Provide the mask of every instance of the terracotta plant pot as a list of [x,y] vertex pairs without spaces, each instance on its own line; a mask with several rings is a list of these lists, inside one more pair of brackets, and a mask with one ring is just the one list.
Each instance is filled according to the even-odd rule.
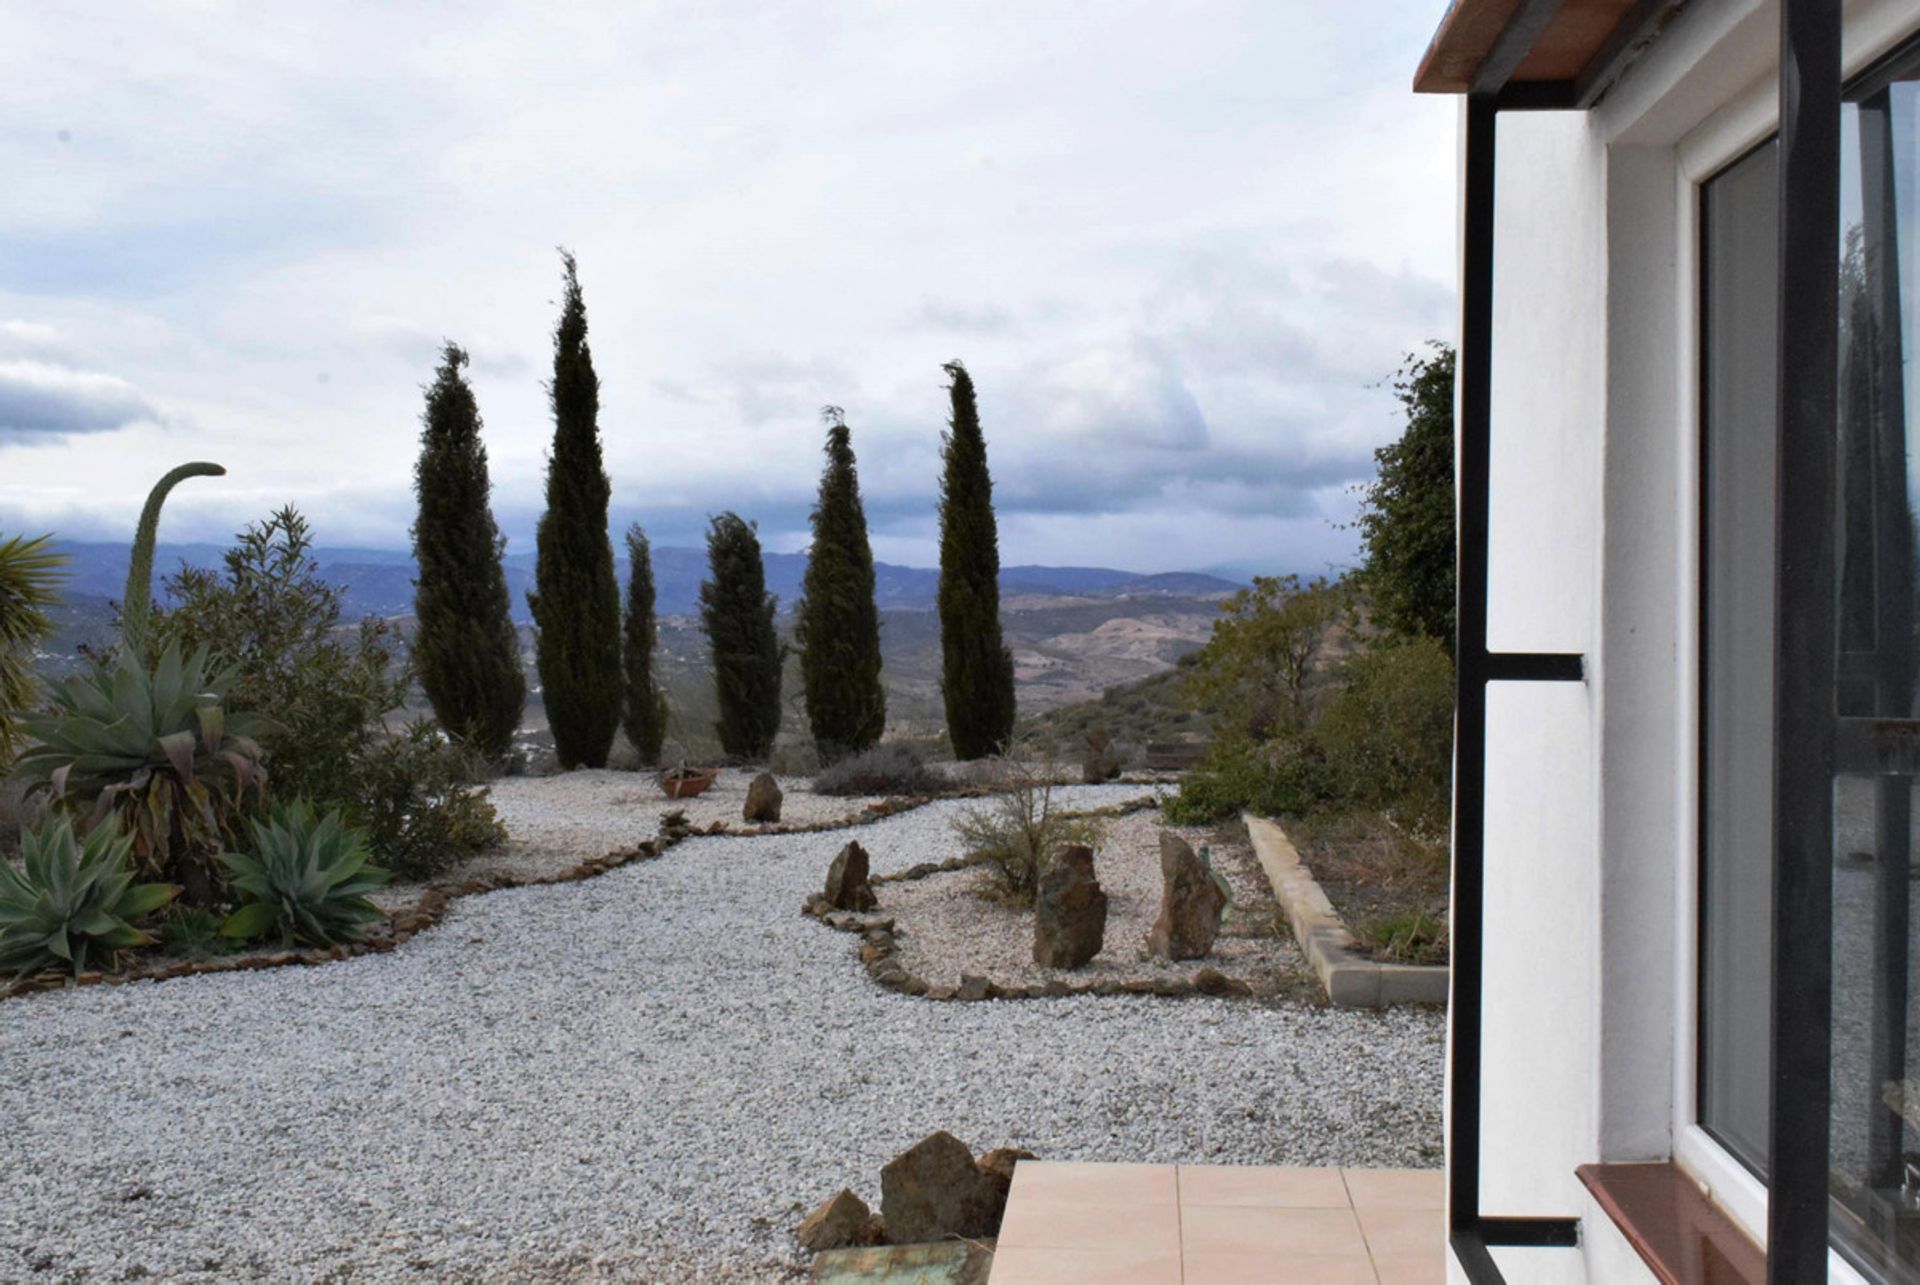
[[667,797],[675,799],[691,798],[700,794],[712,785],[717,776],[717,771],[709,769],[676,768],[662,771],[659,778],[660,785]]

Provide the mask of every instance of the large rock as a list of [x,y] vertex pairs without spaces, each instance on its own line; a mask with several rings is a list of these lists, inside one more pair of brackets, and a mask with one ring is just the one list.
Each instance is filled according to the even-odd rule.
[[796,1239],[803,1248],[816,1252],[852,1246],[877,1243],[875,1223],[870,1209],[857,1195],[844,1188],[813,1211],[796,1229]]
[[1091,848],[1072,844],[1055,853],[1037,886],[1035,910],[1035,933],[1032,957],[1035,963],[1048,967],[1070,969],[1084,965],[1101,951],[1109,900],[1098,884]]
[[1214,942],[1226,900],[1204,864],[1185,841],[1170,832],[1161,831],[1160,842],[1163,894],[1161,910],[1146,939],[1151,954],[1171,961],[1206,957]]
[[975,1239],[995,1234],[1005,1198],[996,1191],[994,1181],[978,1167],[968,1147],[950,1134],[943,1131],[931,1134],[882,1168],[882,1214],[888,1238],[894,1245],[943,1240],[951,1236]]
[[1003,1210],[1018,1161],[1036,1159],[1035,1153],[1019,1148],[996,1148],[985,1153],[977,1159],[976,1166],[987,1179],[994,1190]]
[[771,773],[763,772],[755,777],[750,783],[743,810],[743,820],[748,823],[778,823],[781,818],[783,795],[776,779]]
[[830,866],[825,887],[825,897],[830,909],[841,910],[866,911],[875,908],[877,900],[870,883],[869,854],[856,842],[849,842],[837,854]]

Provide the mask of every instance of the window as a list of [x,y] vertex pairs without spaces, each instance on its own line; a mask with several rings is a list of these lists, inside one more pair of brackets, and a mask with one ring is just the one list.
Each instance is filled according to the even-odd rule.
[[[1832,761],[1807,765],[1832,783],[1832,1105],[1828,1127],[1832,1241],[1871,1279],[1920,1282],[1920,1007],[1913,934],[1920,923],[1914,831],[1920,812],[1920,645],[1915,524],[1920,474],[1907,429],[1920,411],[1912,368],[1920,308],[1920,56],[1867,77],[1850,90],[1844,118],[1838,403],[1833,418],[1836,556],[1817,597],[1830,608],[1837,652]],[[1794,662],[1776,654],[1777,145],[1768,143],[1709,179],[1702,190],[1702,572],[1698,1116],[1703,1129],[1763,1179],[1767,1176],[1775,666]]]

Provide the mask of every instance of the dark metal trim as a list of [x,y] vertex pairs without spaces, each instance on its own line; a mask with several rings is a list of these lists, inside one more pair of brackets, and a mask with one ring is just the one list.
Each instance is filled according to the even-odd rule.
[[1780,33],[1780,306],[1775,707],[1772,1013],[1768,1233],[1770,1282],[1787,1285],[1826,1278],[1828,1243],[1831,1048],[1832,806],[1830,771],[1835,730],[1835,418],[1837,395],[1841,62],[1841,6],[1834,0],[1782,0]]
[[1494,96],[1501,111],[1544,111],[1573,110],[1577,105],[1577,87],[1574,81],[1529,81],[1507,83]]
[[1488,681],[1582,682],[1585,678],[1584,656],[1577,653],[1489,653],[1486,657]]
[[1483,1218],[1478,1229],[1481,1238],[1488,1246],[1568,1248],[1577,1247],[1580,1241],[1580,1220],[1576,1218],[1508,1218]]
[[1469,90],[1470,95],[1481,96],[1496,93],[1504,89],[1562,7],[1564,0],[1521,0],[1519,5],[1475,71]]

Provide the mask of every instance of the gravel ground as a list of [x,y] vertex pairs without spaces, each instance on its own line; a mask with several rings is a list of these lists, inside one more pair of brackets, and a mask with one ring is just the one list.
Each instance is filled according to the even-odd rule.
[[[876,1200],[880,1165],[927,1132],[945,1127],[977,1148],[1021,1144],[1050,1159],[1408,1165],[1438,1163],[1443,1021],[1431,1011],[1364,1013],[1282,1004],[1127,997],[936,1005],[872,985],[841,935],[797,912],[845,835],[706,837],[586,882],[458,899],[445,922],[396,951],[337,963],[38,994],[0,1003],[0,1280],[42,1272],[58,1278],[280,1279],[434,1277],[779,1280],[791,1269],[796,1219],[842,1184]],[[859,831],[882,871],[949,853],[952,803],[941,803]],[[603,834],[625,820],[569,808],[564,824]],[[1137,787],[1066,791],[1077,807],[1119,800]],[[526,825],[519,786],[508,824]]]
[[[1032,962],[1034,912],[991,901],[980,890],[992,881],[989,872],[974,869],[876,885],[880,911],[896,919],[901,966],[933,985],[956,985],[962,973],[977,973],[1006,986],[1031,986],[1057,978],[1073,982],[1151,978],[1177,973],[1188,977],[1208,966],[1268,993],[1300,982],[1305,961],[1279,925],[1285,923],[1245,839],[1226,840],[1211,827],[1169,827],[1154,810],[1103,821],[1095,859],[1096,875],[1110,902],[1102,952],[1082,968],[1070,971],[1046,968]],[[1159,833],[1170,828],[1198,850],[1210,846],[1214,867],[1225,876],[1235,895],[1212,953],[1205,959],[1168,963],[1146,953],[1145,938],[1159,912],[1164,884],[1159,862]]]

